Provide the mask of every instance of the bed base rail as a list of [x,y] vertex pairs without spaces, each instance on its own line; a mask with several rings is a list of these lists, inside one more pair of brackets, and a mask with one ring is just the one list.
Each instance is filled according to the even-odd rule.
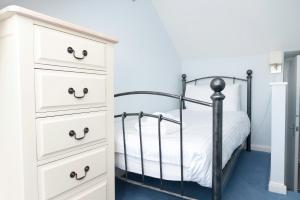
[[[225,87],[225,81],[221,78],[217,77],[212,80],[210,84],[211,87],[214,92],[211,97],[212,103],[189,98],[182,96],[167,93],[150,91],[137,91],[121,93],[115,95],[115,97],[125,96],[130,95],[135,95],[142,94],[163,96],[179,100],[179,121],[173,119],[167,118],[162,115],[155,115],[142,112],[136,113],[128,113],[124,112],[123,114],[115,115],[115,119],[121,117],[122,119],[123,144],[124,148],[125,177],[119,177],[120,179],[128,182],[134,184],[138,185],[173,195],[185,199],[194,199],[189,197],[184,194],[184,185],[183,156],[183,128],[182,111],[184,107],[183,103],[186,101],[206,106],[212,107],[213,119],[213,156],[212,163],[213,161],[213,166],[212,193],[213,191],[212,200],[221,200],[222,196],[222,131],[223,109],[223,101],[225,97],[222,93],[222,91]],[[165,120],[179,125],[180,133],[180,169],[181,173],[180,188],[180,193],[174,193],[163,189],[163,172],[162,168],[161,137],[161,120]],[[160,187],[156,187],[150,186],[145,184],[145,180],[143,150],[143,139],[141,119],[146,116],[147,117],[157,118],[158,128],[159,157],[160,171]],[[125,119],[129,116],[137,116],[139,125],[139,135],[142,179],[141,182],[134,181],[128,179],[127,147],[126,146]]]

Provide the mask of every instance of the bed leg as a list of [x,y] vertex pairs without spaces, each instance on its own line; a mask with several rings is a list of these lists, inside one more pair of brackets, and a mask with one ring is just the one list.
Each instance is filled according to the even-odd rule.
[[246,149],[247,152],[251,152],[251,132],[250,132],[247,138]]
[[[252,115],[251,111],[252,107],[251,109],[252,89],[252,75],[253,71],[251,70],[247,70],[247,113],[250,121],[251,123],[251,113]],[[251,125],[250,128],[250,132],[248,137],[247,138],[247,145],[246,149],[249,153],[251,150]]]
[[221,92],[225,87],[225,81],[220,78],[216,78],[211,81],[210,85],[214,93],[211,97],[211,98],[213,102],[213,157],[212,164],[213,168],[212,175],[212,200],[221,200],[222,198],[222,132],[223,110],[223,101],[225,97]]

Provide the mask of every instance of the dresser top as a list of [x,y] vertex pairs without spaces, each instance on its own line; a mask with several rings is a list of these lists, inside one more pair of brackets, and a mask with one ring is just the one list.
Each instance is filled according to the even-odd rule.
[[27,17],[37,20],[41,21],[65,28],[78,32],[89,35],[95,37],[97,37],[112,43],[118,43],[117,39],[114,38],[98,32],[93,31],[84,27],[73,24],[69,22],[52,17],[21,7],[15,5],[11,5],[0,10],[0,20],[11,16],[15,14],[21,15]]

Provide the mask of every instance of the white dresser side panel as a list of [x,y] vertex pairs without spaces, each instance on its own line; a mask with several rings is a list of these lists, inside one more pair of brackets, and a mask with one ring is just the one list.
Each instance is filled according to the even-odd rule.
[[33,22],[31,19],[20,16],[17,16],[17,36],[18,44],[17,42],[18,59],[18,64],[20,71],[20,90],[21,98],[19,99],[21,112],[20,114],[21,138],[22,155],[24,187],[25,190],[24,195],[25,200],[38,200],[37,183],[37,162],[36,145],[35,122],[35,101],[34,78],[33,49],[34,29]]
[[113,57],[114,53],[113,46],[112,44],[108,44],[106,45],[107,67],[107,120],[107,137],[109,146],[107,151],[108,155],[107,157],[108,159],[107,163],[108,165],[107,170],[108,176],[107,199],[110,200],[114,200],[115,198],[115,169],[114,138],[114,95],[113,76],[114,72],[113,71]]
[[1,161],[0,170],[1,174],[0,185],[0,199],[19,200],[24,200],[23,196],[24,194],[24,185],[22,177],[22,141],[21,137],[22,131],[20,115],[21,113],[20,96],[21,98],[20,89],[20,69],[18,68],[17,53],[17,37],[16,33],[17,27],[17,17],[12,17],[0,23],[0,89],[1,93],[0,104],[0,125],[1,129],[0,136],[1,137],[0,144],[0,153]]

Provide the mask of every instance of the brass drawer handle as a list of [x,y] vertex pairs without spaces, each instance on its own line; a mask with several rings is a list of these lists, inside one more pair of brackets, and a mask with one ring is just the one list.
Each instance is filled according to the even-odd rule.
[[85,58],[88,54],[87,50],[83,50],[82,53],[82,57],[77,57],[75,53],[75,51],[72,47],[68,47],[67,50],[68,53],[73,54],[73,57],[79,60],[81,60]]
[[76,140],[80,140],[84,139],[86,135],[89,131],[89,128],[87,127],[85,128],[84,128],[83,132],[84,130],[84,136],[79,138],[76,136],[76,132],[73,130],[70,131],[69,134],[70,137],[74,137]]
[[72,95],[73,94],[75,98],[76,98],[80,99],[85,97],[85,96],[88,92],[88,88],[84,88],[83,91],[83,95],[82,96],[78,96],[77,97],[76,92],[72,87],[68,89],[68,93]]
[[81,177],[78,177],[78,175],[76,172],[72,171],[70,174],[70,178],[75,178],[77,180],[81,180],[85,178],[87,174],[87,173],[89,170],[90,169],[89,166],[86,166],[84,169],[85,175]]

